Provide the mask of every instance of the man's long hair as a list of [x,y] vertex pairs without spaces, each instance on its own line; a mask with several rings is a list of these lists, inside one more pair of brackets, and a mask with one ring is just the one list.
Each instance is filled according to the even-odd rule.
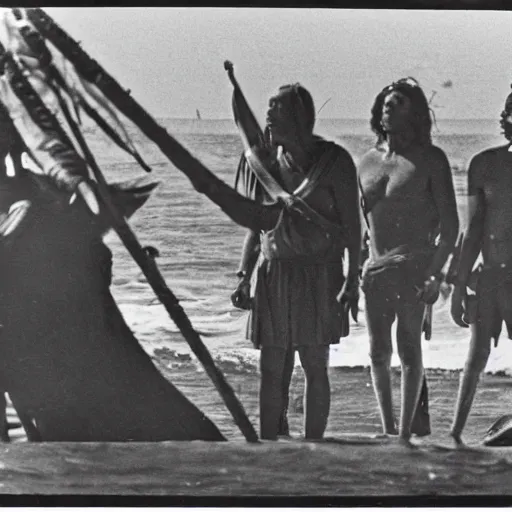
[[[290,84],[279,87],[279,92],[286,91],[291,92],[291,101],[293,113],[296,117],[295,119],[298,127],[303,124],[307,131],[313,133],[315,123],[316,119],[314,102],[311,93],[303,86],[299,83]],[[298,118],[298,117],[300,117],[300,122]]]
[[420,145],[427,146],[432,144],[431,132],[432,124],[431,110],[427,99],[419,84],[414,78],[408,77],[397,81],[386,87],[377,95],[371,110],[371,118],[370,123],[372,131],[378,136],[377,145],[381,144],[386,138],[386,132],[382,126],[381,122],[382,118],[382,111],[385,97],[394,91],[400,92],[410,99],[412,108],[412,127],[416,136],[416,140]]

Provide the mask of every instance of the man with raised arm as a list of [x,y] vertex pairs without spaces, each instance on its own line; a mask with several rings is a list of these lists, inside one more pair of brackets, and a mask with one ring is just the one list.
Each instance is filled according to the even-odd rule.
[[[361,189],[363,211],[367,219],[370,239],[370,257],[363,268],[362,287],[365,294],[367,324],[369,332],[372,379],[380,411],[384,434],[399,435],[399,443],[410,446],[411,428],[424,376],[421,347],[421,335],[426,306],[438,298],[442,269],[455,244],[459,226],[452,176],[447,158],[442,150],[432,144],[430,108],[423,91],[414,79],[408,78],[390,84],[378,94],[372,108],[371,127],[378,137],[376,146],[363,156],[359,168],[359,181]],[[392,323],[397,319],[397,347],[402,369],[401,384],[401,413],[398,428],[393,412],[390,367],[392,352]]]
[[[282,189],[307,204],[307,217],[285,205],[275,229],[259,232],[249,231],[246,236],[238,275],[240,281],[232,302],[239,307],[247,306],[249,299],[249,284],[251,275],[256,267],[256,283],[248,332],[255,346],[261,349],[260,425],[262,438],[273,440],[279,435],[287,435],[286,412],[295,351],[299,354],[306,380],[305,407],[305,438],[322,439],[327,423],[330,405],[330,388],[328,374],[329,346],[348,334],[348,310],[357,315],[359,261],[361,240],[356,170],[352,158],[344,149],[313,134],[315,112],[313,100],[309,92],[299,84],[283,86],[269,101],[266,135],[269,146],[276,156],[270,171]],[[245,193],[265,202],[273,201],[259,181],[248,179],[246,183],[255,185]],[[250,176],[250,163],[243,157],[238,171]],[[349,250],[348,275],[344,278],[343,259],[345,249]]]
[[[497,343],[503,321],[507,323],[509,338],[512,334],[512,152],[511,148],[512,134],[512,93],[507,97],[501,117],[501,125],[508,144],[487,149],[477,154],[471,159],[468,171],[468,219],[457,272],[457,277],[452,297],[451,313],[454,321],[461,327],[471,326],[471,335],[469,351],[460,384],[453,422],[451,429],[451,435],[457,444],[462,444],[461,435],[472,405],[480,375],[487,363],[491,348],[491,337]],[[483,265],[473,272],[473,265],[481,252]],[[467,287],[476,289],[476,295],[467,295]]]

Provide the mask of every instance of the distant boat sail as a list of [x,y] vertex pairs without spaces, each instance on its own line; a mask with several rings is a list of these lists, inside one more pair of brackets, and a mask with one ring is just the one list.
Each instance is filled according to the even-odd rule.
[[196,109],[196,115],[198,120],[201,120],[201,116],[199,111],[200,110]]

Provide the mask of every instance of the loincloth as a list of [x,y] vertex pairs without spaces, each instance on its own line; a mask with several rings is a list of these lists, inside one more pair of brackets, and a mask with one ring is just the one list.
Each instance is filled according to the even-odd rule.
[[397,301],[406,302],[417,302],[417,287],[422,288],[425,278],[424,273],[432,258],[436,247],[430,247],[419,249],[410,249],[404,245],[393,249],[379,258],[368,259],[363,266],[361,287],[364,293],[367,302],[382,301],[393,304]]
[[289,347],[336,344],[347,328],[341,306],[336,299],[344,281],[342,263],[339,261],[308,265],[286,260],[267,260],[263,259],[257,270],[257,277],[252,309],[249,320],[247,336],[257,349],[263,345],[268,346]]
[[506,324],[508,336],[512,340],[512,263],[504,266],[491,266],[485,265],[472,274],[471,279],[476,282],[469,288],[474,288],[475,294],[466,296],[465,307],[465,322],[472,324],[476,323],[484,335],[489,335],[494,341],[494,345],[497,346],[502,327],[503,320]]

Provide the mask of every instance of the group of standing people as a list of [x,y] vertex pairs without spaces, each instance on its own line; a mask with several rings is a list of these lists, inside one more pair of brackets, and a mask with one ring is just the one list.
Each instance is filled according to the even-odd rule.
[[[400,443],[410,446],[415,428],[424,378],[421,339],[427,305],[436,302],[444,276],[442,271],[455,245],[460,228],[450,166],[445,153],[431,142],[432,119],[428,101],[417,81],[407,77],[387,86],[377,95],[371,110],[371,127],[377,138],[376,144],[362,158],[357,168],[347,150],[314,134],[315,110],[312,95],[300,84],[282,86],[270,100],[264,137],[274,156],[266,171],[293,200],[284,201],[279,220],[273,230],[246,232],[238,274],[239,283],[232,297],[234,306],[249,309],[248,336],[261,351],[260,426],[261,438],[271,440],[289,434],[286,413],[296,350],[306,378],[305,405],[305,438],[321,439],[326,428],[330,407],[329,346],[349,334],[349,313],[357,321],[359,290],[363,290],[368,331],[372,378],[384,434],[397,435]],[[509,144],[482,152],[472,158],[468,171],[468,217],[452,298],[452,317],[459,326],[472,328],[469,353],[460,384],[451,435],[458,445],[474,397],[480,373],[484,370],[490,351],[491,337],[498,338],[503,319],[512,326],[512,213],[512,152]],[[246,153],[241,160],[237,175],[245,177],[244,193],[265,204],[277,201]],[[391,378],[392,326],[396,318],[396,343],[401,363],[401,413],[398,423],[393,414]],[[506,139],[512,141],[512,93],[500,118]],[[470,282],[476,282],[476,301],[466,293]],[[362,262],[362,241],[368,239],[368,258]],[[476,273],[473,267],[480,252],[484,261]]]

